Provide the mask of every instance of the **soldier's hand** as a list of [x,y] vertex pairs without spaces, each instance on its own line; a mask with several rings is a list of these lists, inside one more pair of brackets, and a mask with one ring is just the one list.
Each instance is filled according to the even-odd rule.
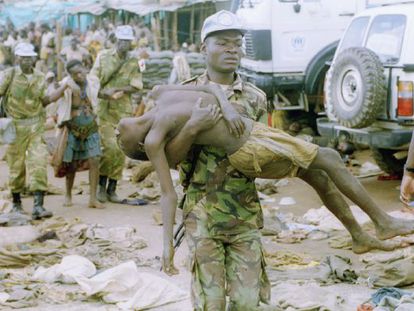
[[116,91],[116,89],[112,88],[107,88],[109,89],[105,89],[99,92],[99,97],[105,99],[111,99],[114,94]]
[[242,118],[238,112],[232,107],[231,107],[225,111],[223,111],[223,116],[226,121],[228,127],[231,134],[237,137],[241,137],[243,134],[245,129],[245,125]]
[[189,122],[197,132],[201,131],[206,130],[214,126],[222,116],[220,108],[216,105],[209,105],[202,108],[202,100],[203,99],[199,98],[193,108],[191,116]]
[[113,93],[111,97],[111,99],[117,100],[117,99],[121,98],[124,94],[124,92],[122,91],[117,91]]
[[179,273],[179,271],[174,265],[174,249],[172,245],[169,247],[165,247],[163,252],[162,265],[162,269],[166,274],[170,276],[175,275]]

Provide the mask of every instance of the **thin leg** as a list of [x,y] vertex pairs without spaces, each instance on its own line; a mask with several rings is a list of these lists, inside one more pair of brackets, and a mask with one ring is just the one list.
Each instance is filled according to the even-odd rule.
[[90,194],[89,207],[94,208],[104,208],[104,205],[99,202],[96,197],[98,180],[99,178],[99,159],[95,157],[96,158],[92,158],[88,159],[89,163],[89,174]]
[[354,217],[348,205],[339,191],[327,174],[321,170],[301,170],[298,176],[314,188],[325,205],[341,222],[349,232],[352,238],[353,244],[352,248],[355,253],[363,253],[374,249],[387,250],[392,250],[401,246],[399,243],[392,243],[389,241],[384,242],[372,237],[362,230],[362,229]]
[[64,206],[66,206],[68,207],[73,205],[72,200],[72,191],[74,183],[75,175],[76,174],[74,170],[73,172],[68,172],[66,176],[66,190]]
[[414,232],[414,222],[400,219],[396,219],[390,216],[377,205],[360,183],[358,179],[351,174],[346,168],[337,152],[328,148],[320,148],[317,156],[309,168],[312,169],[317,169],[325,171],[340,191],[342,193],[361,208],[371,218],[375,225],[377,238],[386,239],[401,235],[409,234]]

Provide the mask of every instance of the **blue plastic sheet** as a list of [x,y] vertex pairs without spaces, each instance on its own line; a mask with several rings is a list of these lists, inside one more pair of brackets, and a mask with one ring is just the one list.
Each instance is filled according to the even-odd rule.
[[[60,19],[66,15],[69,8],[82,4],[85,4],[86,0],[80,1],[70,1],[48,0],[27,0],[23,1],[17,1],[0,5],[0,24],[5,24],[9,18],[17,28],[23,27],[32,21],[37,22],[49,22],[56,19]],[[94,0],[89,1],[94,3]]]

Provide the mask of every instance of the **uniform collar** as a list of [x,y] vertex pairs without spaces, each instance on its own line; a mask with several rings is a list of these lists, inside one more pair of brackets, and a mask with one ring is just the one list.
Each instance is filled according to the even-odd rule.
[[[26,76],[27,75],[23,73],[20,67],[20,66],[17,65],[14,70],[15,70],[15,74],[16,76],[18,75],[22,75]],[[32,75],[33,76],[37,75],[36,69],[33,68]]]
[[[233,83],[226,92],[227,97],[230,98],[236,92],[243,92],[243,87],[244,85],[240,75],[236,73],[234,75],[235,79],[234,79]],[[210,82],[211,82],[208,76],[208,74],[207,70],[201,75],[200,75],[198,79],[201,83],[202,84],[207,84]]]

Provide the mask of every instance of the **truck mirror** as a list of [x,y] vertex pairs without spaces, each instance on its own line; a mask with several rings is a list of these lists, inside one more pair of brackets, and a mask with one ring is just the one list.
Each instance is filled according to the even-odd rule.
[[403,71],[406,72],[414,72],[414,64],[404,64],[403,67]]

